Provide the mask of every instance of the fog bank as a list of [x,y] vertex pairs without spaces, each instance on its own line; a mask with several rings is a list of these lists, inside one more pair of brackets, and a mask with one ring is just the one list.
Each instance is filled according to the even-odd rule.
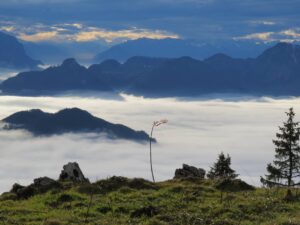
[[[121,123],[137,130],[149,131],[154,120],[163,119],[168,119],[169,123],[156,129],[154,135],[158,142],[153,149],[154,170],[157,180],[169,179],[173,177],[175,169],[181,167],[182,163],[186,163],[207,169],[212,165],[220,151],[231,154],[234,169],[249,183],[259,185],[259,176],[265,173],[266,163],[273,161],[274,149],[272,141],[279,127],[286,118],[284,113],[290,107],[294,107],[296,113],[300,113],[300,98],[288,99],[254,98],[230,99],[225,100],[217,99],[197,99],[181,100],[169,98],[165,99],[145,99],[141,97],[122,95],[120,99],[95,97],[28,97],[0,96],[0,115],[1,119],[17,111],[38,108],[52,113],[67,107],[76,107],[87,110],[96,116],[115,123]],[[6,131],[0,130],[0,192],[8,190],[16,182],[27,184],[37,177],[46,176],[57,178],[64,164],[71,161],[78,161],[85,175],[93,180],[119,175],[130,177],[140,177],[151,179],[149,164],[149,150],[148,145],[123,140],[115,141],[106,139],[100,135],[94,134],[67,134],[58,136],[33,138],[29,133],[19,131]],[[296,119],[300,118],[297,114]]]

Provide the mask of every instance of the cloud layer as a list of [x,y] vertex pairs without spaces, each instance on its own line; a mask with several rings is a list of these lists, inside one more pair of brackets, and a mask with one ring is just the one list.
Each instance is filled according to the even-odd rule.
[[[259,185],[259,176],[265,173],[266,163],[273,161],[274,149],[272,140],[285,117],[284,113],[289,107],[294,106],[296,113],[300,113],[299,99],[277,100],[265,98],[257,99],[242,99],[237,98],[224,100],[214,99],[210,100],[200,99],[145,99],[140,97],[124,96],[120,99],[107,96],[105,99],[95,93],[85,97],[40,97],[36,98],[26,97],[0,96],[0,117],[3,118],[17,111],[35,108],[40,108],[46,111],[53,112],[66,107],[79,107],[87,110],[97,116],[116,123],[122,123],[135,129],[148,131],[153,121],[163,118],[167,118],[169,123],[156,129],[153,135],[160,141],[153,147],[155,174],[158,180],[171,179],[176,168],[180,168],[182,163],[186,163],[207,169],[211,166],[218,154],[222,151],[231,155],[234,169],[248,182]],[[0,192],[9,189],[14,182],[20,182],[27,185],[34,178],[41,176],[49,176],[57,179],[63,164],[72,161],[78,161],[86,175],[93,180],[115,175],[151,178],[148,159],[148,145],[125,141],[110,141],[94,134],[69,134],[47,138],[33,138],[30,134],[17,131],[6,132],[0,131],[0,178]]]
[[118,42],[126,40],[133,40],[141,38],[161,39],[168,38],[179,38],[179,36],[166,31],[158,30],[140,29],[135,27],[126,29],[114,30],[102,29],[104,28],[86,26],[80,23],[69,23],[49,25],[41,24],[42,23],[33,24],[30,26],[26,26],[11,22],[5,21],[0,21],[0,30],[5,31],[11,33],[17,37],[21,40],[31,42],[81,42],[102,41],[110,43],[113,42]]

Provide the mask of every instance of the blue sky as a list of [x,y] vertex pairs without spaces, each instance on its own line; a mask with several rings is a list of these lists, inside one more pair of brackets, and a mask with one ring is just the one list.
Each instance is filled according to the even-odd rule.
[[233,39],[237,41],[247,39],[245,40],[261,41],[265,42],[282,40],[289,41],[300,41],[300,15],[298,11],[300,4],[300,0],[176,0],[153,0],[149,1],[139,0],[63,0],[12,0],[0,2],[0,29],[13,34],[26,41],[39,42],[46,41],[55,42],[82,42],[97,41],[105,43],[111,43],[143,37],[157,38],[157,39],[169,37],[174,38],[192,39],[200,41]]

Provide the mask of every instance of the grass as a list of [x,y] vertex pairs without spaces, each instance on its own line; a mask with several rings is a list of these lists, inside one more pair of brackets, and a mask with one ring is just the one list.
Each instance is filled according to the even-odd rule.
[[[217,188],[218,184],[208,180],[175,180],[160,182],[155,184],[141,179],[131,179],[114,177],[106,180],[99,181],[91,185],[86,184],[78,185],[63,184],[63,188],[51,190],[46,193],[34,196],[25,200],[16,200],[14,195],[2,195],[0,202],[0,224],[33,225],[48,225],[81,224],[97,225],[112,224],[120,225],[131,224],[160,225],[187,225],[191,224],[218,225],[300,225],[300,198],[295,198],[293,202],[288,202],[284,200],[286,189],[265,189],[259,188],[252,191],[229,191],[222,194]],[[91,193],[93,193],[91,207],[86,221],[87,210],[91,199]]]

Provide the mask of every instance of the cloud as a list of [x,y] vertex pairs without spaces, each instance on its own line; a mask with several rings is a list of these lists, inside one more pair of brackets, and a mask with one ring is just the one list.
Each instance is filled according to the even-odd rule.
[[94,41],[103,39],[108,42],[112,42],[118,39],[125,40],[133,40],[141,38],[159,39],[170,38],[179,38],[179,36],[178,35],[167,33],[169,32],[161,31],[157,30],[153,31],[145,29],[132,29],[116,31],[110,31],[102,29],[95,29],[93,30],[80,32],[74,35],[73,34],[72,40],[73,39],[78,42],[83,42]]
[[[273,159],[274,151],[272,140],[285,117],[284,112],[293,105],[297,114],[295,119],[299,119],[300,112],[299,99],[278,99],[262,98],[258,99],[234,98],[225,100],[219,99],[192,99],[188,100],[171,98],[163,99],[146,99],[139,97],[122,95],[122,99],[104,98],[99,94],[95,93],[89,97],[26,97],[0,96],[0,118],[3,118],[17,111],[38,108],[51,112],[67,107],[78,107],[88,110],[94,115],[115,123],[122,123],[135,129],[149,131],[153,121],[163,118],[169,119],[169,123],[156,129],[154,135],[158,141],[154,146],[153,151],[154,169],[157,180],[163,180],[172,178],[175,170],[185,163],[208,169],[222,150],[232,156],[233,167],[244,179],[250,183],[259,185],[259,176],[264,174],[266,166]],[[0,131],[0,142],[1,146],[0,157],[0,192],[10,189],[11,185],[16,182],[27,184],[37,177],[46,176],[57,178],[63,165],[70,161],[78,161],[84,173],[92,180],[118,175],[151,179],[151,174],[149,168],[148,145],[125,141],[113,141],[94,134],[68,134],[60,136],[33,138],[30,134],[19,131]]]
[[300,40],[300,28],[294,28],[292,29],[287,29],[279,31],[274,31],[257,33],[249,34],[243,36],[235,37],[233,39],[238,41],[239,40],[255,40],[267,42],[272,42],[276,41],[281,42],[299,42]]
[[2,26],[1,25],[0,30],[8,32],[13,32],[16,28],[13,26]]
[[128,29],[110,30],[98,27],[89,26],[79,23],[65,23],[59,24],[47,25],[40,23],[34,24],[29,27],[22,24],[15,24],[8,26],[6,21],[0,23],[0,30],[4,30],[11,33],[16,36],[20,39],[25,41],[34,42],[81,42],[100,41],[104,41],[109,43],[114,42],[120,42],[126,40],[132,40],[142,38],[160,39],[167,38],[179,38],[179,35],[167,31],[159,30],[142,29],[134,27]]
[[[160,30],[189,39],[199,40],[203,42],[208,42],[212,40],[226,40],[246,34],[269,32],[270,26],[274,31],[287,29],[300,26],[298,9],[300,6],[300,2],[295,0],[287,2],[283,0],[273,0],[271,5],[269,0],[244,0],[240,1],[234,0],[155,0],[151,1],[129,0],[116,1],[98,0],[79,0],[75,1],[69,0],[64,1],[56,0],[13,0],[9,1],[0,1],[0,16],[12,21],[27,22],[27,28],[32,24],[41,22],[47,24],[65,23],[72,24],[86,24],[110,31],[117,31],[130,29],[135,26],[141,29],[147,29],[151,31]],[[94,31],[92,34],[83,33],[84,36],[97,36]],[[87,29],[83,32],[89,32]]]
[[59,41],[59,35],[58,31],[48,31],[46,32],[42,32],[31,34],[20,33],[17,37],[22,40],[32,42],[52,41]]
[[273,32],[263,32],[261,33],[257,33],[249,34],[244,36],[233,38],[236,40],[253,40],[251,39],[257,40],[268,41],[272,41],[274,40],[270,37],[275,33]]
[[281,31],[280,34],[290,37],[298,39],[299,37],[300,39],[300,34],[299,29],[289,29],[287,30]]

